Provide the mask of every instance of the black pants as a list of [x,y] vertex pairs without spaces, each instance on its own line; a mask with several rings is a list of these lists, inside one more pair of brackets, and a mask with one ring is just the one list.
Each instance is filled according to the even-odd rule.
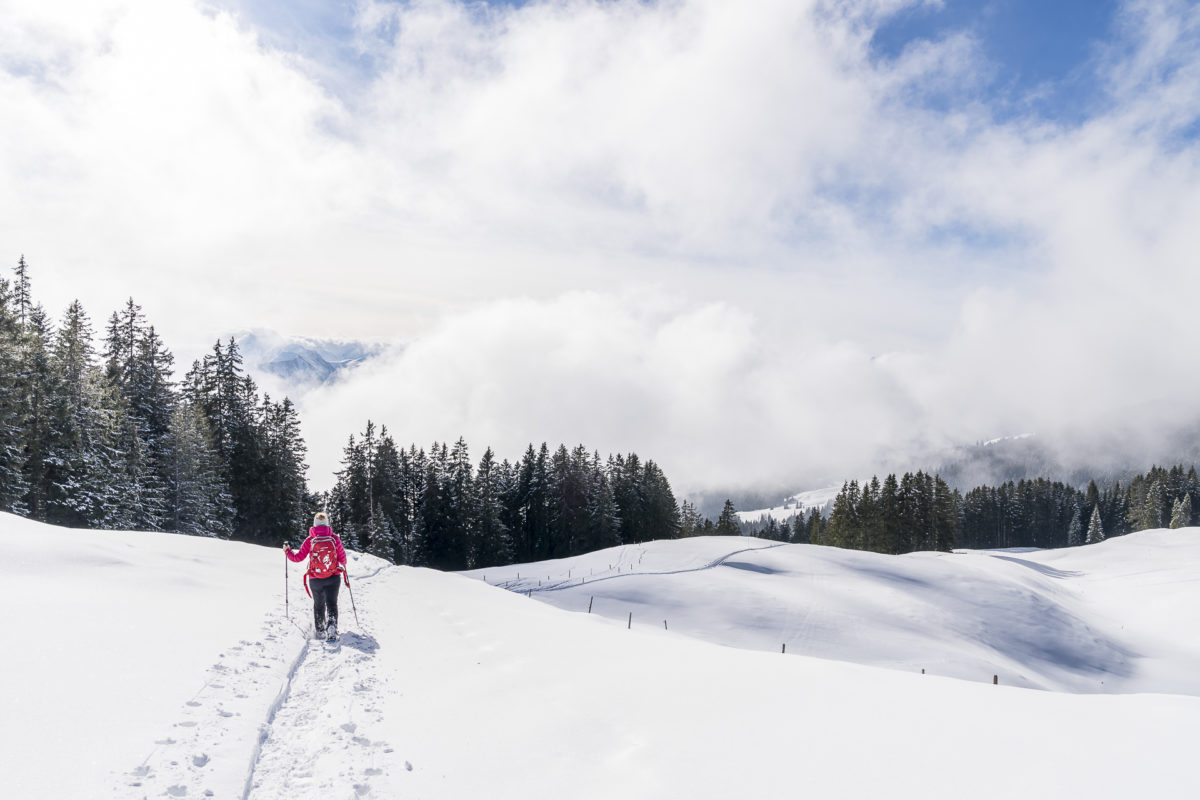
[[314,602],[314,617],[315,627],[318,634],[324,633],[329,623],[336,625],[338,616],[338,596],[341,580],[341,575],[334,575],[327,578],[310,577],[308,583]]

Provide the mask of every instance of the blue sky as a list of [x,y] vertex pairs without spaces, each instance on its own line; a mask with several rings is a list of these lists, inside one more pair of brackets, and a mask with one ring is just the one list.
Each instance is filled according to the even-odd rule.
[[[944,0],[906,6],[886,17],[875,31],[870,46],[879,59],[894,59],[915,42],[942,40],[952,35],[967,34],[973,39],[990,74],[974,93],[974,99],[988,104],[1000,119],[1031,114],[1070,124],[1079,122],[1105,102],[1105,91],[1094,72],[1106,47],[1119,37],[1116,17],[1120,4],[1115,0]],[[370,80],[375,66],[370,56],[354,46],[355,0],[218,0],[253,22],[273,46],[308,54],[331,69],[325,77],[341,90],[352,91],[353,83]],[[530,5],[526,0],[478,0],[478,4],[504,8]],[[928,101],[943,105],[950,101],[934,92]]]
[[1113,37],[1118,3],[1114,0],[946,0],[940,5],[926,4],[901,10],[885,22],[874,34],[872,45],[881,58],[894,58],[916,40],[937,40],[956,33],[969,33],[978,43],[980,51],[995,71],[982,94],[1004,116],[1028,109],[1050,118],[1076,122],[1095,102],[1104,99],[1093,72],[1102,48]]

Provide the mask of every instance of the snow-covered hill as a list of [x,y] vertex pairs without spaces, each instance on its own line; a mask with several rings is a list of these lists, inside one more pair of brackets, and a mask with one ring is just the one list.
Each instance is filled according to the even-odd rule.
[[[888,559],[752,540],[712,538],[629,547],[557,564],[530,565],[477,578],[389,566],[364,555],[351,559],[358,624],[343,591],[343,642],[336,652],[305,639],[308,612],[297,565],[287,571],[290,618],[284,614],[285,561],[277,549],[161,534],[71,532],[0,514],[0,536],[14,598],[0,677],[6,689],[0,740],[4,796],[18,798],[214,797],[219,798],[521,798],[547,793],[586,798],[871,797],[1196,797],[1200,781],[1189,760],[1200,732],[1200,703],[1194,681],[1200,530],[1150,532],[1071,552],[926,555]],[[1100,690],[1178,693],[1102,694],[1033,691],[1010,685],[1019,679],[1093,692],[1080,652],[1118,678]],[[998,671],[1002,685],[941,677],[939,665]],[[945,635],[951,664],[923,651]],[[549,604],[489,584],[507,578]],[[765,645],[790,630],[787,655]],[[814,608],[808,618],[792,618],[802,597]],[[841,661],[810,657],[820,642]],[[563,588],[535,585],[542,573]]]
[[779,522],[789,521],[796,516],[806,517],[814,509],[827,513],[840,490],[839,486],[801,492],[786,498],[779,505],[768,508],[754,509],[736,512],[741,523],[754,523],[766,518],[772,518]]
[[1006,685],[1076,692],[1165,692],[1200,696],[1200,641],[1179,631],[1200,631],[1200,529],[1148,531],[1082,548],[1048,551],[968,551],[891,556],[806,545],[783,545],[758,539],[710,537],[625,546],[575,558],[466,573],[569,611],[587,611],[627,624],[630,613],[638,625],[656,625],[684,635],[732,647],[797,654],[990,683],[995,675]]

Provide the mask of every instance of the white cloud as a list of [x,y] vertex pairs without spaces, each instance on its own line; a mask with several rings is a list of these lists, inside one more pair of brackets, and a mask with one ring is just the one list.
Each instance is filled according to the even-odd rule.
[[[967,35],[913,45],[892,63],[871,60],[870,34],[903,0],[846,3],[706,0],[537,2],[510,9],[438,0],[359,4],[354,45],[375,71],[352,91],[301,53],[276,50],[242,15],[183,0],[94,0],[48,4],[15,0],[0,10],[0,184],[0,242],[31,260],[37,293],[56,313],[75,295],[100,319],[132,293],[185,362],[222,333],[255,325],[319,337],[364,337],[408,342],[398,358],[305,403],[315,482],[323,483],[347,436],[374,416],[407,442],[459,436],[514,457],[527,441],[575,442],[657,458],[684,485],[835,478],[948,441],[1113,421],[1148,391],[1181,409],[1195,396],[1185,304],[1200,288],[1194,260],[1200,177],[1195,140],[1198,11],[1182,1],[1127,3],[1118,40],[1096,58],[1108,99],[1083,123],[994,118],[985,96],[991,69]],[[955,101],[945,110],[924,102],[933,95]]]
[[478,447],[493,446],[502,458],[518,459],[528,443],[582,443],[606,453],[634,451],[660,462],[679,486],[693,489],[716,484],[745,485],[771,480],[803,463],[807,477],[830,478],[872,456],[881,440],[915,438],[916,430],[904,431],[913,409],[903,379],[848,342],[796,350],[769,339],[748,313],[718,302],[694,307],[676,298],[574,292],[551,301],[504,301],[454,317],[389,360],[373,364],[348,381],[310,393],[300,404],[306,427],[317,432],[340,431],[339,439],[309,435],[313,468],[324,475],[337,465],[347,436],[364,428],[367,417],[386,425],[398,441],[426,446],[433,440],[452,441],[461,435]]

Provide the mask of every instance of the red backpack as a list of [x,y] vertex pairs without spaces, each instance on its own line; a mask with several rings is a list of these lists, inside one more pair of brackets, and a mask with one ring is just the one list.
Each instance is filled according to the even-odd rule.
[[341,569],[337,557],[337,550],[334,535],[317,535],[312,538],[308,575],[317,578],[327,578],[339,573]]

